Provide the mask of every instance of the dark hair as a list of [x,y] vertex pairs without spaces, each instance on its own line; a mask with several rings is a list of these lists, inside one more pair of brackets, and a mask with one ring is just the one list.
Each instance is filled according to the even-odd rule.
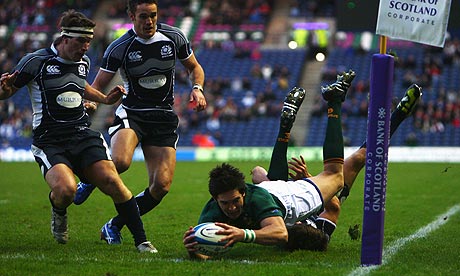
[[287,227],[288,233],[288,241],[285,247],[288,251],[301,250],[322,251],[326,251],[328,244],[329,240],[329,236],[320,230],[309,225],[303,223],[301,224],[296,224],[292,226]]
[[62,13],[61,20],[60,18],[59,25],[61,27],[87,27],[94,28],[96,25],[96,23],[90,19],[86,17],[83,13],[75,11],[76,10],[69,10],[67,11]]
[[210,171],[209,176],[209,192],[212,197],[216,197],[220,194],[226,192],[237,189],[240,193],[244,193],[246,190],[245,176],[235,167],[227,163],[223,163],[222,165],[216,167]]
[[127,3],[127,11],[128,13],[132,13],[134,14],[136,10],[138,5],[143,4],[154,4],[158,6],[158,1],[156,0],[128,0]]
[[[86,17],[83,13],[75,11],[76,10],[69,10],[67,11],[62,13],[58,26],[61,28],[64,27],[85,27],[94,28],[96,25],[96,23],[90,19]],[[63,39],[64,36],[58,36],[54,42],[56,46],[57,45],[61,43]]]

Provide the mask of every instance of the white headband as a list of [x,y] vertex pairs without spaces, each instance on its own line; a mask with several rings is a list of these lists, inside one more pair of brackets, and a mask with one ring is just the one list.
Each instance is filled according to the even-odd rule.
[[64,36],[77,37],[82,37],[93,38],[93,28],[89,27],[62,27],[61,30],[61,36],[66,35]]

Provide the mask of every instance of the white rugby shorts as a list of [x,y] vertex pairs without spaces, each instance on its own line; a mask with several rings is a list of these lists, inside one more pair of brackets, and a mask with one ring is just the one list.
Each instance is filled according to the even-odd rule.
[[315,184],[310,179],[301,179],[303,180],[289,181],[278,180],[276,181],[265,181],[258,184],[258,186],[265,189],[280,200],[286,209],[286,215],[284,219],[286,225],[289,226],[294,225],[296,221],[301,221],[313,215],[315,215],[323,209],[323,200],[319,190]]

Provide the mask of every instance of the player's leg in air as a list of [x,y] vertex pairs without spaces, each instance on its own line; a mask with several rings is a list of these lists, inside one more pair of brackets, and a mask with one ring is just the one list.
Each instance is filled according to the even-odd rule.
[[263,181],[274,180],[288,180],[288,171],[287,150],[291,131],[298,111],[306,95],[305,89],[294,87],[287,95],[284,100],[283,106],[280,119],[280,126],[276,141],[273,149],[268,173],[263,167],[257,166],[251,171],[253,183],[257,184]]
[[[352,186],[361,170],[364,167],[366,158],[366,142],[364,142],[362,146],[351,155],[345,159],[343,168],[344,174],[344,187],[341,192],[338,193],[337,197],[333,197],[332,200],[326,203],[324,210],[316,221],[318,228],[328,228],[331,236],[335,228],[332,230],[330,223],[322,224],[320,220],[328,220],[336,225],[341,210],[341,206],[348,196]],[[422,95],[421,87],[413,83],[406,91],[404,96],[400,101],[391,115],[390,122],[390,139],[401,123],[412,114],[418,101]]]
[[[412,114],[422,94],[422,88],[416,84],[412,84],[406,91],[404,95],[392,113],[390,120],[390,139],[402,122]],[[344,168],[344,189],[340,192],[338,196],[341,204],[345,201],[356,178],[365,164],[366,154],[366,142],[364,142],[360,148],[351,155],[345,159]]]
[[[352,70],[337,75],[337,80],[332,84],[321,88],[322,97],[327,103],[327,122],[326,133],[323,145],[323,171],[316,175],[311,176],[307,173],[306,168],[304,173],[315,185],[320,192],[323,202],[323,208],[326,209],[329,203],[335,200],[335,195],[343,186],[343,170],[344,156],[341,113],[342,102],[345,100],[348,89],[356,75]],[[318,251],[326,251],[331,236],[336,227],[336,223],[326,218],[318,217],[316,212],[307,217],[303,217],[295,225],[288,227],[288,242],[285,249],[291,250],[302,249]]]

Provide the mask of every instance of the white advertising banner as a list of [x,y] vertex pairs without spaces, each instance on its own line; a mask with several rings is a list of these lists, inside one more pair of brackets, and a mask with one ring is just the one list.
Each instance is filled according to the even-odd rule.
[[451,0],[380,0],[378,17],[376,29],[376,34],[392,38],[406,40],[430,45],[440,47],[444,47],[444,45],[450,10]]

